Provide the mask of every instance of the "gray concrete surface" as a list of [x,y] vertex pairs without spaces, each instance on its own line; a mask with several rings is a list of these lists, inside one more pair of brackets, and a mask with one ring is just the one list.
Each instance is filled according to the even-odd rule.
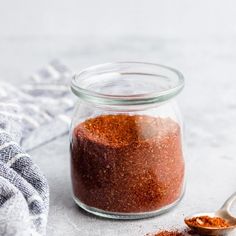
[[58,139],[30,153],[33,159],[43,170],[49,181],[51,193],[49,218],[47,231],[49,236],[59,236],[63,235],[78,236],[141,236],[165,227],[182,227],[184,216],[196,211],[210,211],[218,208],[227,197],[236,190],[236,122],[236,54],[235,1],[215,1],[211,0],[203,1],[123,1],[45,1],[11,1],[1,1],[0,16],[0,79],[17,85],[24,82],[30,74],[53,59],[57,57],[75,71],[91,65],[110,61],[129,60],[149,61],[169,65],[182,71],[186,79],[186,86],[179,99],[185,122],[187,177],[187,187],[184,199],[173,211],[159,217],[144,220],[130,221],[120,221],[106,220],[89,215],[76,207],[71,197],[71,190],[69,164],[69,151],[68,136]]

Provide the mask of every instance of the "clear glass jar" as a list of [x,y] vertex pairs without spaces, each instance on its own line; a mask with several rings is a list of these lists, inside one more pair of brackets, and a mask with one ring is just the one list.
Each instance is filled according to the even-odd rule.
[[133,62],[118,62],[91,67],[74,76],[71,87],[78,100],[72,122],[70,135],[71,165],[71,172],[74,200],[80,207],[93,214],[109,218],[124,219],[133,219],[149,217],[163,213],[178,203],[182,197],[184,190],[184,165],[182,131],[182,122],[179,110],[175,100],[176,95],[181,91],[184,85],[184,79],[181,73],[174,69],[157,64]]

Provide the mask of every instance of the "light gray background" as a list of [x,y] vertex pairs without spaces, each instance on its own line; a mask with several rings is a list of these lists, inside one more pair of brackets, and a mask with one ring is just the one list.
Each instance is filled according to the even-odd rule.
[[182,71],[186,79],[186,87],[179,100],[185,120],[186,140],[187,186],[185,197],[179,206],[169,213],[160,217],[145,220],[133,221],[116,221],[106,220],[89,215],[78,209],[72,201],[70,191],[68,137],[61,138],[41,148],[30,153],[35,162],[39,164],[49,181],[51,191],[50,208],[48,227],[48,235],[53,236],[67,235],[98,236],[142,236],[147,233],[166,227],[182,227],[184,216],[196,211],[210,211],[219,207],[227,196],[236,190],[236,55],[236,1],[198,0],[144,0],[101,0],[97,1],[87,0],[46,0],[36,1],[32,0],[16,1],[10,0],[6,1],[0,0],[0,80],[6,81],[16,85],[23,83],[30,74],[53,59],[58,58],[68,65],[74,72],[90,65],[111,61],[130,60],[147,61],[169,65]]

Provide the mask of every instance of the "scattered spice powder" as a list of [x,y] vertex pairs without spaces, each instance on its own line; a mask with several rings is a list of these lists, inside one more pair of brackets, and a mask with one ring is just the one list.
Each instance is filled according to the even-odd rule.
[[177,231],[170,231],[164,230],[166,231],[161,231],[153,235],[148,234],[148,235],[145,236],[184,236],[185,234],[181,232]]
[[184,163],[182,151],[180,127],[176,122],[169,118],[154,117],[143,115],[124,115],[104,115],[89,119],[79,124],[74,130],[72,135],[71,152],[71,165],[72,181],[74,196],[87,206],[94,207],[107,211],[127,213],[144,212],[157,210],[178,200],[182,193],[184,174]]
[[231,226],[223,219],[219,217],[218,217],[200,216],[199,217],[195,217],[190,219],[185,220],[185,222],[186,224],[194,227],[194,226],[201,227],[206,227],[219,228],[223,228]]

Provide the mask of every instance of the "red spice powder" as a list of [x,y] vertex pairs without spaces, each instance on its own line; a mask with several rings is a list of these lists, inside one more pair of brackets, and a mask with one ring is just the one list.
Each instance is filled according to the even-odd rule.
[[223,228],[231,226],[223,219],[219,217],[218,217],[200,216],[199,217],[195,217],[190,219],[185,220],[185,222],[186,224],[194,227],[194,226],[218,228]]
[[185,234],[181,232],[177,231],[163,231],[159,232],[152,236],[184,236]]
[[182,151],[180,127],[177,123],[169,118],[159,118],[142,115],[104,115],[89,119],[79,124],[73,131],[71,147],[71,166],[72,180],[74,196],[83,203],[91,207],[95,207],[106,211],[127,213],[134,212],[144,212],[157,210],[178,200],[182,193],[184,174],[184,164]]

